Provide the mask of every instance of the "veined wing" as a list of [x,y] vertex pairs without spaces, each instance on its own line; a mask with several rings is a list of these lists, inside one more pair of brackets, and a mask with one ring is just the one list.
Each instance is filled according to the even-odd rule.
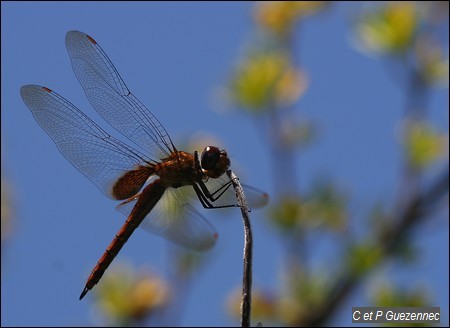
[[[209,191],[216,200],[214,201],[210,201],[214,207],[239,207],[235,191],[227,174],[223,174],[221,177],[214,179],[210,178],[205,184]],[[248,185],[241,183],[246,199],[247,204],[250,209],[256,208],[260,208],[268,204],[269,198],[267,193]],[[115,208],[123,214],[123,215],[128,216],[137,200],[140,195],[135,195],[134,197],[124,201]],[[184,186],[183,191],[180,195],[182,195],[186,202],[197,202],[198,198],[195,193],[193,188],[190,186],[186,186],[186,190]],[[147,183],[152,182],[149,179]],[[166,190],[170,190],[174,188],[169,188]]]
[[[199,201],[191,185],[177,188],[167,188],[164,195],[140,225],[145,230],[151,233],[159,235],[181,246],[195,250],[206,250],[210,248],[214,245],[218,235],[213,227],[190,203]],[[214,190],[221,194],[219,198],[212,204],[216,206],[229,207],[238,206],[234,189],[230,182],[229,177],[225,174],[218,179],[209,179],[207,185],[210,191]],[[249,207],[256,208],[266,205],[268,201],[268,196],[267,194],[247,185],[243,185],[244,190]],[[123,202],[116,207],[123,215],[129,215],[140,195],[139,193],[133,197]]]
[[[192,186],[184,186],[177,188],[167,188],[164,195],[140,225],[141,228],[151,233],[159,235],[181,246],[195,250],[206,250],[210,248],[214,245],[218,235],[213,227],[191,204],[193,202],[199,202]],[[220,207],[231,207],[238,206],[234,189],[228,176],[225,174],[217,179],[209,179],[206,184],[210,192],[219,198],[211,204]],[[246,185],[242,185],[246,196],[247,203],[250,208],[258,208],[268,204],[268,195],[262,191]],[[123,202],[116,207],[123,215],[129,215],[140,195],[138,194]],[[148,183],[152,183],[149,179]]]
[[[190,203],[197,197],[194,192],[192,186],[185,186],[177,188],[167,188],[162,197],[140,225],[141,228],[153,234],[159,235],[179,245],[192,250],[201,251],[210,249],[216,242],[218,235],[212,224],[207,221]],[[117,209],[127,216],[131,211],[140,195],[139,194],[120,204]]]
[[[215,179],[211,178],[206,181],[205,184],[208,190],[216,200],[210,203],[215,207],[229,207],[238,206],[236,194],[230,179],[226,173],[219,177]],[[248,185],[240,183],[242,187],[243,187],[247,204],[250,209],[255,208],[259,208],[267,205],[269,198],[268,194]]]
[[[123,199],[131,196],[139,191],[153,170],[151,161],[144,155],[111,136],[77,108],[55,92],[45,87],[34,85],[26,85],[21,88],[21,97],[39,124],[53,140],[60,151],[77,169],[93,182],[106,195],[114,199]],[[137,172],[132,176],[137,177],[133,182],[134,186],[129,187],[129,192],[120,197],[114,196],[113,187],[119,178],[131,172]]]
[[168,156],[175,148],[167,132],[157,119],[129,90],[111,61],[106,54],[93,38],[81,32],[71,31],[66,34],[66,46],[71,59],[74,72],[83,88],[89,101],[99,114],[113,127],[143,149],[149,152],[153,160],[157,161]]

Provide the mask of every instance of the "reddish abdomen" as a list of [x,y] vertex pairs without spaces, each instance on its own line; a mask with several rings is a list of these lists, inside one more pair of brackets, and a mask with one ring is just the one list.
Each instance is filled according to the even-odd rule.
[[133,209],[122,227],[110,244],[91,273],[88,279],[84,289],[80,296],[80,300],[85,296],[87,292],[97,284],[108,267],[124,245],[134,231],[153,208],[160,199],[164,193],[166,188],[162,183],[160,179],[158,179],[146,187],[142,192]]

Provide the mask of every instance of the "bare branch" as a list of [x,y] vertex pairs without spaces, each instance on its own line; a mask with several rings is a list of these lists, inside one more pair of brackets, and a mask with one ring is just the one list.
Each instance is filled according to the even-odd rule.
[[238,177],[230,169],[227,173],[233,184],[238,202],[241,211],[244,227],[244,231],[245,237],[244,241],[243,264],[243,283],[242,292],[241,315],[241,327],[250,327],[251,321],[251,296],[252,274],[252,250],[253,244],[249,212],[244,192],[241,186]]

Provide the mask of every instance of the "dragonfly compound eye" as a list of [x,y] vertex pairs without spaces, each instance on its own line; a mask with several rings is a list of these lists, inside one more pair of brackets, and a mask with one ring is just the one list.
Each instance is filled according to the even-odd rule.
[[230,161],[227,154],[225,150],[220,150],[219,148],[212,146],[207,146],[203,151],[201,155],[201,166],[206,175],[212,178],[217,178],[221,176],[228,168],[230,164]]
[[209,170],[214,168],[219,160],[221,151],[217,147],[211,146],[207,146],[203,151],[201,155],[201,165],[204,170]]

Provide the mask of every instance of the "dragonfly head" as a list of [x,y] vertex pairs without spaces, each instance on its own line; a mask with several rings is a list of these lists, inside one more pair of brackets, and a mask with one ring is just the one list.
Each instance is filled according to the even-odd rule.
[[224,174],[228,169],[230,165],[230,160],[225,150],[221,150],[214,146],[208,146],[204,148],[201,154],[200,163],[204,174],[211,178],[217,178]]

